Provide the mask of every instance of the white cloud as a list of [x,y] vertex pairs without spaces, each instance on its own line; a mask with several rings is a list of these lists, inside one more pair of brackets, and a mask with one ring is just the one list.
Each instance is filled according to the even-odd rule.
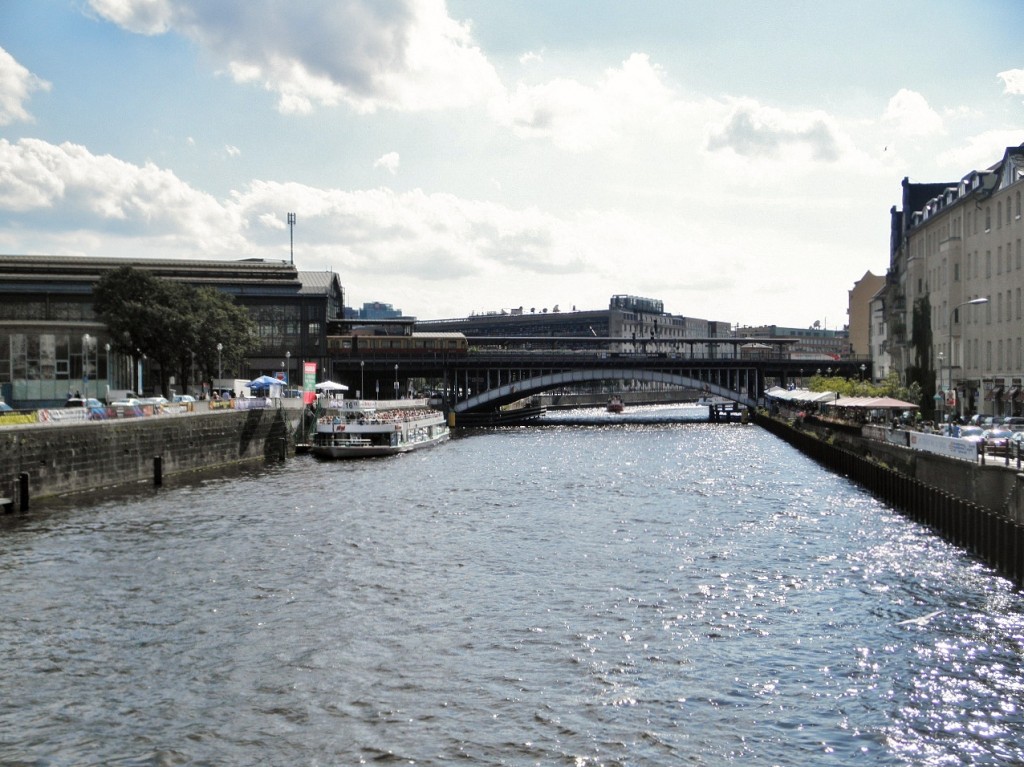
[[225,145],[225,153],[230,157],[237,157],[241,155],[241,150],[237,147],[233,145]]
[[147,35],[155,35],[165,33],[170,27],[174,13],[172,0],[89,0],[90,6],[100,15],[132,32]]
[[801,112],[788,112],[762,105],[748,99],[735,100],[725,120],[711,127],[707,141],[707,148],[712,152],[728,149],[738,155],[749,158],[780,159],[796,153],[814,161],[834,162],[841,158],[845,141],[839,128],[832,117],[821,111]]
[[0,46],[0,126],[11,124],[16,121],[29,121],[31,117],[25,108],[24,103],[33,91],[40,90],[47,91],[51,89],[51,84],[37,77],[19,63],[4,49]]
[[980,170],[988,167],[1001,160],[1007,147],[1020,146],[1024,133],[1019,129],[1001,129],[988,131],[967,138],[964,144],[940,153],[937,159],[940,165],[949,169],[958,179],[972,170]]
[[1013,69],[998,73],[996,76],[1003,80],[1004,86],[1004,93],[1015,95],[1024,95],[1024,69]]
[[213,4],[204,0],[90,0],[100,15],[130,31],[148,34],[175,31],[197,42],[213,59],[219,60],[237,82],[257,84],[278,95],[278,109],[284,113],[308,113],[317,107],[329,107],[344,103],[359,112],[368,113],[381,109],[424,110],[463,106],[486,99],[501,88],[494,69],[472,41],[468,28],[449,17],[442,0],[389,0],[385,2],[336,2],[332,0],[305,0],[299,4],[280,0],[219,0]]
[[377,159],[374,163],[375,168],[383,168],[393,175],[396,173],[400,164],[400,155],[396,152],[389,152]]
[[560,78],[538,85],[521,84],[503,100],[494,104],[492,110],[497,119],[511,126],[522,137],[549,138],[557,147],[576,152],[589,151],[609,144],[628,132],[661,121],[665,113],[673,105],[673,94],[663,81],[663,73],[643,54],[634,54],[618,68],[606,70],[602,80],[595,85],[585,85],[575,80]]
[[924,97],[917,92],[906,89],[900,89],[889,101],[883,116],[883,120],[894,127],[900,133],[907,136],[924,136],[943,132],[943,120],[928,104]]
[[26,214],[45,212],[49,228],[83,228],[101,234],[136,235],[142,239],[165,239],[176,244],[178,251],[204,251],[208,253],[244,249],[240,224],[230,209],[221,205],[209,195],[196,191],[173,174],[150,163],[138,167],[107,155],[96,156],[80,145],[65,143],[58,146],[34,139],[24,139],[14,144],[0,138],[0,208]]

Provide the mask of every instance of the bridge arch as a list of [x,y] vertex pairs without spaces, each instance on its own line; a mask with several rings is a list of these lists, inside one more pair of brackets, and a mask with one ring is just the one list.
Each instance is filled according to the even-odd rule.
[[[491,410],[533,395],[571,384],[606,380],[610,378],[608,369],[579,369],[554,372],[537,375],[501,385],[473,395],[456,403],[452,408],[456,413],[464,413]],[[615,370],[614,378],[666,384],[697,389],[751,407],[756,407],[756,401],[746,394],[712,382],[674,372],[641,368]],[[759,390],[755,383],[754,390]]]

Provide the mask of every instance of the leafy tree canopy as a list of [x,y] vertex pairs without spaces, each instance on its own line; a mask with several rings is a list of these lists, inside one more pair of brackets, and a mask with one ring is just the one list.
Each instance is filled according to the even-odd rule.
[[891,371],[885,380],[877,384],[872,382],[835,376],[825,376],[815,375],[810,378],[807,385],[809,390],[817,392],[834,391],[844,397],[890,397],[914,404],[922,405],[922,391],[920,386],[916,381],[904,386],[900,381],[899,375],[895,371]]
[[[213,378],[222,366],[236,367],[257,343],[255,326],[245,309],[236,305],[231,297],[211,287],[196,288],[183,283],[159,278],[145,270],[126,266],[108,273],[93,287],[93,304],[98,318],[105,323],[110,333],[112,347],[120,353],[136,356],[143,354],[159,364],[161,389],[166,395],[170,376],[176,374],[184,390],[190,383],[193,368],[206,378]],[[218,342],[223,348],[218,352]]]

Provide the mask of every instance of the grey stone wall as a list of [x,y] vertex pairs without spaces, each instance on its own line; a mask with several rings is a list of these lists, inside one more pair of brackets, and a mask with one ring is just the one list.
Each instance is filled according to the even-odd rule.
[[161,456],[162,476],[170,477],[176,474],[246,462],[279,460],[292,453],[293,425],[290,410],[275,409],[236,411],[65,424],[0,428],[0,496],[15,499],[20,473],[27,472],[31,499],[141,482],[154,482],[154,457]]

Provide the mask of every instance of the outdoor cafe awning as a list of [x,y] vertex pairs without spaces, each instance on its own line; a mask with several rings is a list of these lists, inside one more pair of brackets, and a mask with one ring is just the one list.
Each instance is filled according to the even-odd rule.
[[870,410],[885,409],[897,409],[901,410],[916,409],[920,406],[914,404],[890,397],[847,397],[845,398],[840,398],[828,404],[842,408],[849,408]]

